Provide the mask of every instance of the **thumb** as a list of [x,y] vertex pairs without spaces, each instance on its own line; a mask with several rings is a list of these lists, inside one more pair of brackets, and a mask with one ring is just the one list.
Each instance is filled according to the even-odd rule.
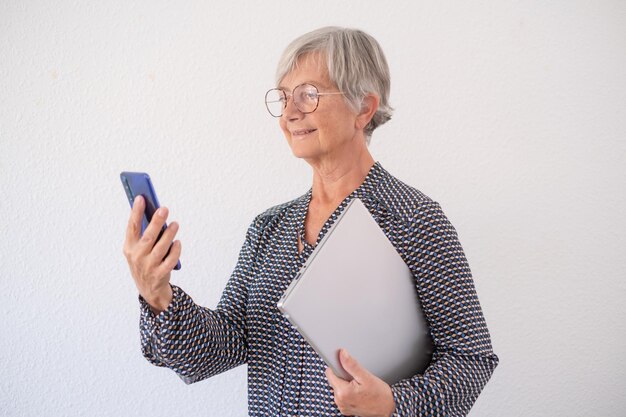
[[339,355],[341,364],[345,371],[351,375],[357,383],[360,383],[366,379],[371,375],[369,371],[360,365],[358,361],[350,355],[346,349],[341,349]]

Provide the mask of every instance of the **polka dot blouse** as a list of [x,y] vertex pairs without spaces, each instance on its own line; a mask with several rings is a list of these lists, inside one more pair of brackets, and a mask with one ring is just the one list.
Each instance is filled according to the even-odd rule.
[[[150,363],[171,369],[186,383],[191,384],[243,364],[248,364],[248,412],[250,416],[340,416],[324,372],[327,366],[277,309],[275,304],[315,248],[302,239],[304,250],[298,253],[298,236],[304,236],[304,223],[312,191],[289,202],[270,208],[255,218],[249,228],[235,268],[215,310],[199,306],[179,287],[172,285],[174,297],[167,309],[155,316],[141,296],[140,330],[142,353]],[[430,327],[435,349],[431,363],[425,372],[395,383],[392,387],[396,408],[395,416],[463,416],[467,414],[498,363],[498,357],[493,353],[489,334],[476,293],[470,269],[456,233],[438,203],[394,177],[376,161],[360,186],[343,201],[325,223],[318,237],[318,243],[352,198],[360,198],[413,273],[419,299]]]

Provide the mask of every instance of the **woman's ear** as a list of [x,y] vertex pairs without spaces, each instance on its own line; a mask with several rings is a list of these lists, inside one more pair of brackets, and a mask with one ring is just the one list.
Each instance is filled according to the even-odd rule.
[[363,130],[371,120],[378,109],[380,100],[378,96],[374,94],[370,93],[364,97],[361,106],[361,111],[357,116],[355,125],[358,129]]

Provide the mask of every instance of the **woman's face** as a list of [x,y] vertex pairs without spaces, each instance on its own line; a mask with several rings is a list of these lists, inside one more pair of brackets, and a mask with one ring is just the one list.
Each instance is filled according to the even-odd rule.
[[[346,103],[343,95],[320,95],[317,109],[312,113],[304,114],[297,109],[293,103],[293,99],[289,98],[287,106],[279,120],[280,125],[295,157],[306,159],[310,162],[322,162],[326,158],[334,159],[333,156],[339,156],[351,146],[355,145],[355,137],[359,131],[356,127],[357,114]],[[296,86],[305,83],[314,85],[320,93],[337,92],[338,88],[330,81],[324,58],[317,54],[307,54],[300,59],[296,68],[285,76],[280,83],[279,87],[284,89],[287,93],[291,93]]]

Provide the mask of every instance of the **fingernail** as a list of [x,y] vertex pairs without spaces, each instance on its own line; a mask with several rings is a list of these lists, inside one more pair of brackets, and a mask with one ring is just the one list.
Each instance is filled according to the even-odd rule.
[[143,201],[143,199],[141,195],[137,195],[134,200],[134,204],[141,204]]
[[157,210],[156,214],[161,217],[165,217],[166,213],[166,209],[162,207]]

